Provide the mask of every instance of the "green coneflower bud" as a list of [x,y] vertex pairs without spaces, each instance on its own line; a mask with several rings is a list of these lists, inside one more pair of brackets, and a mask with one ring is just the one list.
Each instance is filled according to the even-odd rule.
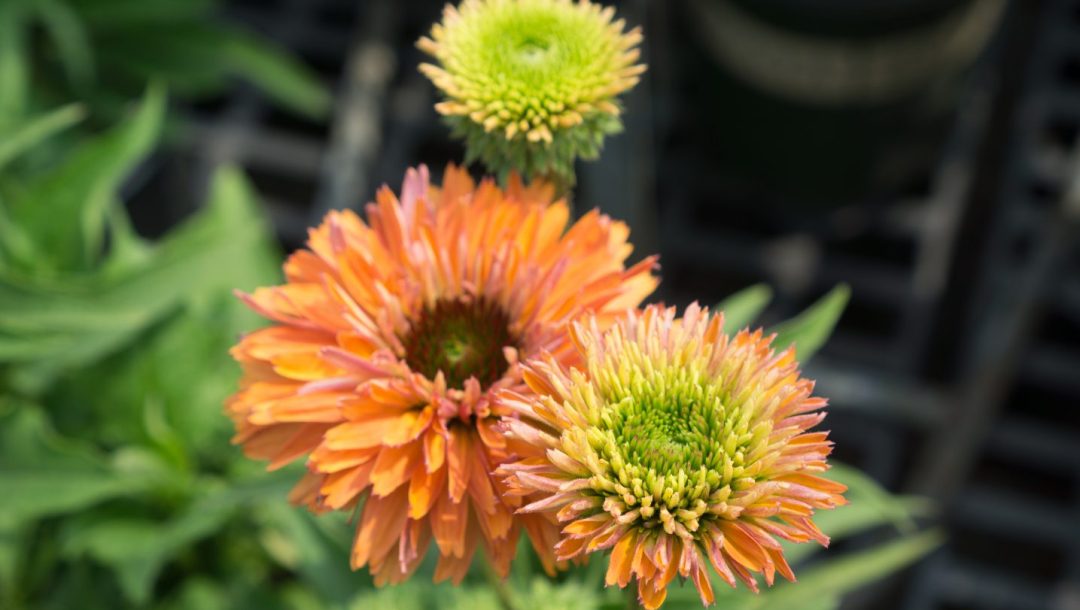
[[614,10],[579,0],[464,0],[459,7],[446,6],[443,22],[434,26],[430,36],[419,39],[418,47],[435,58],[439,65],[423,64],[419,67],[445,97],[435,108],[446,117],[456,137],[465,138],[468,161],[481,160],[489,170],[504,177],[513,169],[529,178],[548,178],[567,186],[574,183],[573,164],[576,158],[595,159],[605,136],[622,130],[618,95],[634,86],[646,67],[637,63],[642,36],[638,27],[626,32],[623,20],[613,20]]

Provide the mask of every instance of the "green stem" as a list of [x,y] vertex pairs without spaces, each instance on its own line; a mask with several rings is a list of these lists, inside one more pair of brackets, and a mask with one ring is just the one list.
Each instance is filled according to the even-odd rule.
[[639,610],[643,607],[638,603],[637,588],[632,582],[625,590],[627,602],[627,610]]
[[504,610],[519,610],[512,594],[511,589],[506,579],[499,576],[491,566],[491,565],[485,562],[485,574],[497,597],[500,607]]

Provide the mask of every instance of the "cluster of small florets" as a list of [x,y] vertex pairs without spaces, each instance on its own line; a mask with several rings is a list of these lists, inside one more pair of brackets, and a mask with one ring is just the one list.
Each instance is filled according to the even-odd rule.
[[614,20],[614,10],[583,1],[557,0],[466,0],[458,7],[446,6],[443,22],[434,26],[430,37],[421,38],[417,45],[440,64],[421,64],[421,71],[430,78],[446,99],[435,106],[447,118],[456,136],[466,139],[467,154],[503,176],[513,168],[529,177],[549,177],[571,184],[573,177],[573,161],[578,157],[589,159],[597,157],[604,137],[621,130],[620,109],[617,96],[635,85],[645,67],[636,64],[641,33],[636,29],[624,33],[624,21]]
[[[687,360],[688,352],[673,355],[672,362],[659,362],[646,356],[638,343],[618,341],[619,345],[593,363],[592,377],[599,399],[592,427],[585,433],[588,441],[585,452],[596,457],[590,487],[605,498],[602,508],[623,524],[636,523],[644,528],[661,527],[667,533],[690,539],[704,518],[737,518],[743,508],[727,504],[732,492],[752,487],[767,449],[766,442],[772,427],[770,421],[762,421],[755,417],[758,407],[752,391],[732,396],[732,383],[739,376],[709,375],[701,366],[709,357]],[[703,345],[702,349],[711,353],[712,346]]]

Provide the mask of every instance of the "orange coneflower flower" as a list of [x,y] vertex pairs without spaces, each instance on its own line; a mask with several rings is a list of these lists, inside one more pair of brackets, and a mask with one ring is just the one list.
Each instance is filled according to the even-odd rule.
[[255,310],[278,324],[247,335],[232,351],[245,370],[241,389],[227,404],[238,430],[235,440],[253,457],[270,460],[272,469],[307,455],[308,471],[291,496],[315,510],[353,509],[364,499],[351,557],[354,570],[367,565],[379,584],[404,580],[416,568],[433,538],[440,554],[435,579],[462,579],[480,542],[497,571],[506,572],[522,527],[529,534],[551,572],[557,531],[547,516],[513,514],[521,498],[504,499],[504,484],[492,477],[495,467],[512,457],[497,424],[506,411],[493,404],[492,393],[503,388],[526,392],[518,359],[549,351],[556,362],[572,354],[565,332],[566,322],[585,311],[605,316],[636,305],[656,287],[653,257],[627,270],[623,264],[631,250],[626,226],[592,210],[566,231],[570,211],[564,201],[552,202],[553,189],[543,184],[526,187],[514,176],[505,192],[488,180],[476,186],[464,170],[448,167],[442,189],[430,184],[426,167],[407,172],[400,200],[385,186],[367,209],[367,223],[350,211],[330,212],[321,226],[311,231],[307,249],[293,254],[285,264],[287,283],[241,296]]
[[547,357],[524,364],[524,377],[533,394],[509,389],[500,393],[499,403],[521,416],[505,419],[511,450],[523,457],[502,467],[512,494],[530,497],[520,514],[555,513],[564,528],[555,553],[560,561],[611,548],[606,582],[624,587],[636,576],[639,601],[650,610],[660,607],[674,575],[692,579],[705,605],[715,600],[706,567],[710,565],[732,587],[738,578],[757,591],[756,572],[771,586],[775,573],[794,579],[777,540],[829,542],[811,520],[814,510],[841,506],[845,487],[815,475],[828,469],[826,457],[832,451],[826,432],[806,432],[824,418],[825,399],[811,396],[814,382],[800,377],[793,348],[777,354],[770,347],[772,337],[745,330],[730,338],[722,332],[723,318],[692,304],[678,320],[675,310],[652,306],[624,317],[606,330],[594,320],[572,323],[571,337],[584,366],[568,369],[559,359]]

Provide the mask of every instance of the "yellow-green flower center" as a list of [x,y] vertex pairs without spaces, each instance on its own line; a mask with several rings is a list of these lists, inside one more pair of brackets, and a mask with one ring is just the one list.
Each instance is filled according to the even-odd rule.
[[625,354],[627,358],[611,373],[594,377],[602,406],[587,433],[588,444],[597,457],[590,486],[606,498],[603,508],[614,515],[647,528],[660,527],[670,533],[691,537],[703,520],[740,510],[726,504],[732,493],[751,487],[768,451],[767,440],[772,425],[767,421],[751,422],[756,395],[733,396],[723,379],[709,379],[696,366],[635,367],[633,355]]

